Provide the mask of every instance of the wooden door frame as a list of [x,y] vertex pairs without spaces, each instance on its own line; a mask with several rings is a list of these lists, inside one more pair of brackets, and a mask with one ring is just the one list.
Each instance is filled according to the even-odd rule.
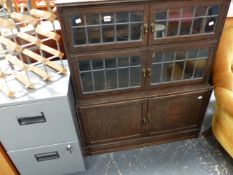
[[210,0],[212,1],[196,0],[187,1],[183,0],[185,1],[163,2],[152,3],[150,7],[150,17],[149,22],[150,24],[154,22],[155,11],[163,9],[166,10],[172,8],[176,8],[174,9],[181,8],[190,7],[200,5],[209,5],[218,4],[221,6],[216,27],[215,26],[216,31],[211,33],[206,33],[194,35],[190,35],[175,37],[170,37],[158,39],[154,39],[154,32],[153,34],[150,27],[148,39],[149,45],[169,44],[176,43],[180,42],[180,43],[189,41],[188,42],[204,40],[208,40],[213,39],[218,40],[221,34],[221,28],[224,24],[224,20],[227,16],[223,12],[227,10],[226,7],[226,1],[228,0]]
[[201,83],[208,83],[210,76],[210,70],[213,64],[214,60],[215,53],[216,49],[217,46],[216,41],[209,41],[205,42],[192,43],[180,44],[182,43],[168,45],[164,46],[155,46],[149,47],[148,51],[147,60],[148,60],[147,64],[148,68],[152,68],[152,54],[155,52],[162,52],[172,50],[176,51],[185,50],[192,48],[198,48],[196,49],[203,48],[210,48],[209,55],[204,71],[203,77],[202,79],[190,80],[186,80],[178,82],[169,82],[161,84],[154,85],[150,85],[151,79],[151,75],[147,80],[146,89],[148,90],[161,88],[178,85],[194,84]]
[[107,91],[103,92],[95,92],[91,93],[83,94],[81,84],[80,74],[79,69],[77,65],[77,62],[83,60],[93,60],[97,59],[114,58],[114,56],[124,56],[137,55],[141,56],[142,63],[141,68],[142,69],[146,67],[146,57],[145,53],[146,53],[145,49],[141,48],[143,49],[134,50],[130,50],[110,51],[98,53],[95,53],[79,55],[73,55],[70,60],[72,72],[76,72],[74,73],[77,74],[72,76],[75,77],[74,87],[75,87],[78,94],[77,94],[79,98],[86,98],[102,96],[110,95],[114,95],[123,93],[127,93],[137,91],[141,91],[145,90],[145,83],[146,81],[141,71],[141,87],[135,88],[112,90]]
[[[71,7],[67,9],[66,8],[62,9],[62,20],[64,24],[63,25],[66,32],[66,36],[68,41],[69,41],[67,47],[70,53],[75,54],[82,52],[89,51],[98,51],[117,48],[131,47],[135,47],[146,46],[147,44],[147,33],[144,33],[144,38],[141,40],[137,40],[133,41],[107,43],[88,45],[86,44],[82,46],[75,46],[73,42],[73,36],[71,26],[70,18],[71,16],[75,16],[75,13],[79,12],[80,14],[95,13],[99,14],[100,13],[113,13],[122,12],[139,11],[143,11],[144,17],[144,24],[148,24],[149,9],[149,5],[140,3],[138,5],[132,4],[125,4],[124,6],[120,4],[115,6],[111,5],[106,5],[91,7]],[[141,30],[144,32],[144,29]]]

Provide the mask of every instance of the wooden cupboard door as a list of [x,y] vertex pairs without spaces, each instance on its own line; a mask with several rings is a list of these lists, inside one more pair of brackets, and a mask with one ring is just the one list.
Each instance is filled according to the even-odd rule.
[[140,4],[136,5],[104,5],[100,7],[75,7],[62,10],[64,26],[68,40],[67,40],[69,51],[72,53],[76,53],[80,51],[101,50],[117,48],[121,47],[122,48],[129,47],[142,46],[147,44],[147,29],[149,6]]
[[209,89],[209,91],[199,92],[184,93],[184,94],[165,96],[164,97],[150,98],[148,104],[148,114],[149,132],[152,134],[167,132],[178,130],[186,129],[194,127],[200,127],[209,99],[211,92]]
[[143,123],[146,110],[145,103],[146,100],[135,100],[131,101],[123,102],[108,104],[93,106],[82,108],[80,108],[79,112],[81,120],[84,136],[86,146],[91,145],[112,142],[127,140],[138,138],[143,134],[144,130],[144,123]]
[[198,0],[193,0],[189,1],[184,1],[162,2],[152,3],[150,11],[150,33],[149,40],[150,44],[174,43],[179,42],[184,42],[198,40],[213,39],[217,40],[221,32],[221,28],[224,24],[225,19],[226,15],[225,11],[227,10],[228,6],[228,0],[225,1],[221,0],[212,0],[208,1]]

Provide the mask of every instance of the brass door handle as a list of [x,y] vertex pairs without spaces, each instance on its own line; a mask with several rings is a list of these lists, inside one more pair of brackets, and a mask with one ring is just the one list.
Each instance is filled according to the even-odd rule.
[[151,117],[152,117],[149,113],[147,118],[149,119],[147,119],[149,123],[151,121]]
[[143,122],[145,125],[147,121],[146,118],[143,118]]
[[145,68],[142,69],[142,70],[144,78],[146,77],[147,72]]
[[151,32],[154,33],[155,33],[155,23],[151,23]]
[[151,68],[148,68],[147,71],[149,76],[151,76],[152,75],[151,70]]
[[146,24],[144,24],[144,33],[148,33],[148,25]]
[[143,68],[142,70],[144,78],[147,76],[151,76],[152,75],[151,70],[151,68],[146,68],[148,69]]

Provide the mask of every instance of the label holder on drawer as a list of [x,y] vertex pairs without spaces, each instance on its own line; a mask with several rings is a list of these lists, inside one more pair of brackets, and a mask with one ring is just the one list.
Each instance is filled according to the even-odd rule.
[[59,159],[60,157],[57,151],[52,152],[44,153],[40,154],[36,154],[35,157],[38,163],[39,162],[46,161],[50,160]]
[[21,117],[17,118],[19,125],[29,125],[38,123],[42,123],[46,122],[46,120],[45,116],[43,112],[41,112],[41,115],[28,117]]

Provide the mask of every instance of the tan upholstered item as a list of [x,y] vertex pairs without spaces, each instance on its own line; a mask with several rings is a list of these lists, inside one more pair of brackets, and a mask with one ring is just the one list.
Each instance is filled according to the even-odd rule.
[[213,72],[213,83],[215,87],[216,109],[213,120],[212,127],[214,135],[227,152],[233,157],[233,21],[230,20],[226,22],[224,29],[217,52]]
[[0,143],[0,175],[19,175],[19,174],[12,163],[9,159],[4,149]]

